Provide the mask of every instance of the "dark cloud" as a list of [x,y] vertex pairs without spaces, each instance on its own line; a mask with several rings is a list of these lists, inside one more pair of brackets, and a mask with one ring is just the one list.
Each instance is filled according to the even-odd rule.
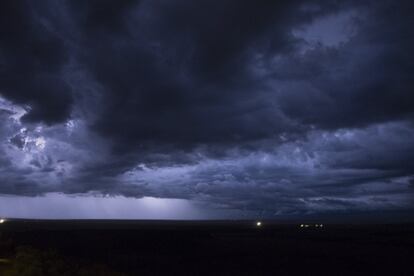
[[70,90],[60,75],[67,58],[64,42],[59,36],[47,28],[46,24],[42,19],[42,15],[37,13],[28,1],[9,1],[0,3],[0,89],[2,94],[14,102],[30,106],[30,111],[23,119],[30,122],[41,121],[51,124],[63,121],[70,116],[72,101]]
[[[316,16],[334,9],[330,6],[317,11],[301,11],[299,1],[288,4],[261,2],[248,2],[228,1],[220,4],[209,1],[204,1],[192,4],[186,1],[169,2],[141,3],[128,9],[116,5],[107,22],[98,14],[89,14],[88,20],[97,24],[92,27],[83,20],[83,12],[79,16],[77,4],[73,9],[76,22],[80,21],[80,42],[84,45],[81,58],[82,62],[98,82],[103,84],[105,102],[102,113],[94,128],[102,134],[115,140],[116,147],[126,150],[150,142],[189,146],[202,143],[234,143],[265,138],[286,130],[295,131],[295,126],[267,99],[266,88],[250,72],[250,66],[256,54],[276,55],[291,52],[297,43],[291,33],[292,28],[310,21]],[[98,10],[92,4],[88,10]],[[117,28],[104,28],[108,24]]]
[[[363,18],[356,20],[354,24],[357,31],[348,41],[335,48],[318,46],[298,59],[293,64],[283,63],[279,70],[274,71],[275,76],[281,75],[292,80],[299,82],[293,89],[294,93],[285,93],[280,97],[282,109],[288,114],[307,124],[312,124],[323,128],[358,127],[386,121],[405,119],[412,120],[414,100],[411,90],[414,84],[410,75],[412,71],[413,60],[410,49],[414,46],[414,40],[410,33],[410,26],[414,23],[412,17],[407,12],[413,9],[412,3],[408,1],[381,1],[381,3],[373,4],[361,10]],[[310,97],[296,97],[303,90],[309,91]]]
[[71,13],[76,14],[76,22],[83,32],[89,35],[112,34],[122,31],[125,26],[123,25],[125,14],[130,9],[137,5],[141,1],[132,0],[120,1],[102,0],[104,1],[94,0],[85,2],[85,1],[76,0],[74,1],[68,1],[66,4],[71,8]]
[[413,54],[414,42],[411,29],[413,22],[411,1],[292,1],[105,1],[44,1],[36,5],[26,0],[0,3],[0,94],[1,139],[0,180],[0,193],[34,195],[50,192],[120,194],[134,197],[151,196],[189,199],[207,203],[218,208],[261,211],[273,214],[303,214],[325,211],[413,208],[410,178],[414,175],[413,112]]
[[412,188],[414,188],[414,179],[410,179],[409,183],[409,187]]

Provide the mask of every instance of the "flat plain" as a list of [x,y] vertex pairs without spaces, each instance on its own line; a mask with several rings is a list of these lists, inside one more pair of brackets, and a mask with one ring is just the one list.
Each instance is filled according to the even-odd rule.
[[[0,259],[5,261],[0,266],[3,271],[16,265],[22,252],[44,255],[40,266],[47,266],[44,259],[50,258],[43,252],[53,252],[53,256],[71,267],[97,265],[102,267],[98,275],[104,275],[104,270],[120,273],[115,275],[198,275],[202,274],[219,275],[414,275],[414,224],[368,224],[364,225],[340,224],[325,224],[321,227],[311,223],[301,226],[301,223],[279,223],[272,221],[262,221],[259,227],[256,221],[148,221],[100,220],[9,220],[0,225]],[[65,269],[63,264],[59,269]]]

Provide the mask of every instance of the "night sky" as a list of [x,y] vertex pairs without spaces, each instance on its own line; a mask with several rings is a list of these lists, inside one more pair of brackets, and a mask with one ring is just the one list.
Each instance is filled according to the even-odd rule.
[[0,216],[60,218],[148,218],[187,219],[224,218],[294,218],[312,216],[338,217],[365,214],[375,217],[396,216],[414,216],[414,4],[411,0],[324,1],[156,0],[128,1],[91,0],[57,0],[25,1],[0,1]]

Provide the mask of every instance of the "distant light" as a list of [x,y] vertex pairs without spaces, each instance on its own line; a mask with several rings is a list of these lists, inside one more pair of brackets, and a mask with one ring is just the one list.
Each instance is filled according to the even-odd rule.
[[259,220],[256,224],[256,226],[260,227],[262,224]]
[[315,227],[319,227],[319,225],[317,224],[315,224]]
[[300,227],[303,228],[304,226],[304,224],[301,224]]
[[318,225],[321,227],[323,227],[323,224]]
[[0,219],[0,224],[4,223],[6,220],[4,219]]

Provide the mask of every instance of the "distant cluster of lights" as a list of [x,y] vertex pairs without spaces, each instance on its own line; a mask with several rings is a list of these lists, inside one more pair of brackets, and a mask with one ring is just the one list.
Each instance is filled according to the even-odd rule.
[[[313,228],[311,227],[318,228],[322,228],[325,226],[322,224],[300,224],[300,228]],[[262,226],[262,222],[261,221],[257,221],[256,223],[256,227],[260,227]]]
[[300,227],[303,228],[315,227],[316,228],[322,228],[325,226],[322,224],[313,224],[315,225],[311,224],[301,224]]

